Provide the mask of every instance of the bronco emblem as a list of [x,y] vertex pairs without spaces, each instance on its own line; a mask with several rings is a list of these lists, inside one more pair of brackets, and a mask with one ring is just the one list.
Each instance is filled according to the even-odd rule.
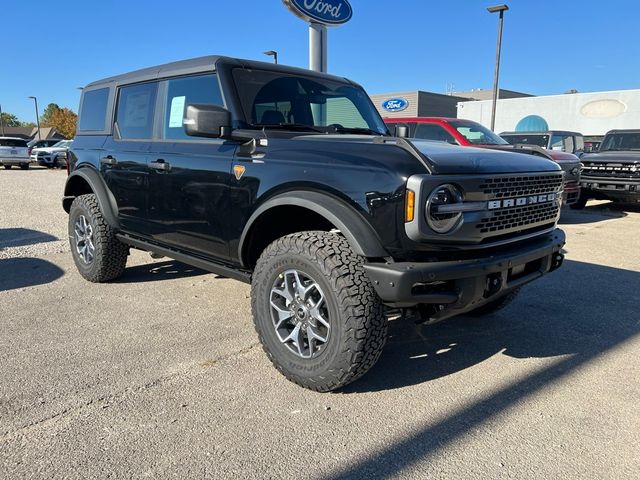
[[241,165],[235,165],[233,168],[234,174],[236,179],[239,181],[245,172],[245,166]]
[[551,202],[558,198],[558,194],[554,193],[548,193],[550,194],[537,195],[515,198],[489,201],[487,207],[490,210],[502,208],[507,208],[517,206],[523,206],[542,203]]

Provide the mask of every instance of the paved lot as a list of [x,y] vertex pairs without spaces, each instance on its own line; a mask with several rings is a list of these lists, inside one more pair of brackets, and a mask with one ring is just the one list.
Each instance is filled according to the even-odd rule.
[[379,364],[363,379],[337,394],[315,394],[289,383],[272,368],[256,341],[250,315],[248,286],[134,251],[126,274],[114,284],[92,285],[76,274],[66,243],[66,216],[59,205],[65,172],[34,170],[0,172],[0,478],[305,478],[478,478],[638,478],[640,430],[640,209],[626,212],[607,203],[591,203],[585,212],[564,212],[563,225],[568,234],[567,261],[559,271],[527,287],[517,301],[501,313],[481,320],[460,317],[431,327],[392,322],[389,342]]

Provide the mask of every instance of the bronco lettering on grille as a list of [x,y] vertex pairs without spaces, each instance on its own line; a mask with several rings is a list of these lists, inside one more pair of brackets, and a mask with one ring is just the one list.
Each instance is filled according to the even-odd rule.
[[487,205],[487,209],[492,210],[517,206],[521,206],[544,203],[556,201],[559,198],[557,193],[549,193],[547,194],[530,196],[497,200],[489,201]]

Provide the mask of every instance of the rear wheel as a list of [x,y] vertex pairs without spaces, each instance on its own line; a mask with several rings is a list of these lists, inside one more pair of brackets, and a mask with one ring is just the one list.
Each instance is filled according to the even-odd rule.
[[12,169],[12,165],[4,165],[4,167],[7,171],[8,170]]
[[128,247],[120,242],[115,236],[115,232],[107,222],[103,216],[98,203],[97,198],[94,194],[86,194],[75,198],[70,209],[68,230],[71,249],[74,261],[81,275],[86,279],[92,282],[106,282],[120,276],[125,269],[128,253]]
[[277,369],[289,380],[301,386],[320,392],[335,390],[361,377],[377,362],[387,337],[387,321],[382,303],[364,272],[362,258],[355,254],[346,240],[338,235],[326,232],[312,231],[288,235],[277,240],[266,248],[257,262],[252,281],[252,308],[255,326],[266,354]]
[[467,313],[466,315],[474,317],[478,317],[494,313],[506,307],[515,299],[519,292],[521,288],[515,288],[510,292],[502,297],[487,303]]

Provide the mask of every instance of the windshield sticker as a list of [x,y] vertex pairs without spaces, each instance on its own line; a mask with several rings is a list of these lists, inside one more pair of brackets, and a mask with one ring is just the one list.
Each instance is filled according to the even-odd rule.
[[169,118],[169,128],[175,128],[183,126],[183,119],[185,102],[186,96],[179,96],[177,97],[173,97],[171,101],[170,115]]

